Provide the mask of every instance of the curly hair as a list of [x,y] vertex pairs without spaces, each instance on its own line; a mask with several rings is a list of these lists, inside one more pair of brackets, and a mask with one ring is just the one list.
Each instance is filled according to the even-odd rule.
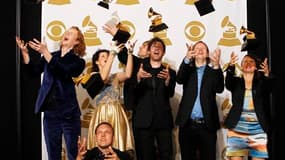
[[71,29],[73,29],[77,30],[77,40],[80,42],[74,46],[73,49],[76,54],[81,57],[84,57],[82,56],[86,55],[86,46],[83,33],[81,31],[77,26],[72,26]]

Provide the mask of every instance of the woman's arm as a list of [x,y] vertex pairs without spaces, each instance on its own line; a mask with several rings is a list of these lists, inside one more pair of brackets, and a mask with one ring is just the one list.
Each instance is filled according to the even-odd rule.
[[124,82],[125,80],[130,78],[132,74],[133,68],[133,52],[136,41],[132,43],[129,40],[128,45],[129,43],[128,50],[128,57],[126,67],[124,72],[121,72],[117,74],[117,76],[120,82]]
[[102,69],[101,68],[99,72],[103,81],[106,82],[109,76],[112,66],[114,59],[115,56],[119,53],[122,48],[123,48],[124,44],[117,45],[116,42],[113,41],[111,44],[110,55],[109,55],[106,63]]

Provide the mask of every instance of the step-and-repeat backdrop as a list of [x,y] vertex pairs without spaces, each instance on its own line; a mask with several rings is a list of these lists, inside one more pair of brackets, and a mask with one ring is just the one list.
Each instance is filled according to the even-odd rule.
[[[201,16],[194,4],[196,0],[94,0],[47,0],[42,3],[42,37],[47,43],[49,50],[52,51],[59,49],[59,42],[65,30],[72,26],[78,26],[84,34],[87,47],[87,54],[85,57],[87,63],[86,70],[90,67],[90,59],[95,51],[100,48],[108,48],[112,38],[110,34],[105,33],[102,27],[105,23],[111,19],[118,21],[131,33],[130,41],[136,41],[135,54],[142,42],[151,38],[157,36],[163,39],[167,46],[164,62],[169,63],[174,69],[178,69],[179,65],[186,54],[186,43],[190,44],[200,40],[205,41],[208,45],[211,52],[218,47],[222,50],[221,66],[224,67],[229,60],[231,52],[234,52],[241,57],[246,53],[240,51],[244,35],[239,33],[241,26],[247,26],[246,0],[212,0],[214,11]],[[85,90],[78,86],[78,98],[82,112],[82,135],[87,137],[87,130],[92,113],[93,107],[92,99],[89,98]],[[231,105],[229,92],[225,89],[224,93],[217,95],[217,99],[219,104],[221,123],[223,119],[223,115]],[[225,147],[225,129],[221,129],[218,133],[218,140],[217,159],[221,159],[223,151]],[[182,91],[182,86],[177,84],[176,93],[172,100],[173,115],[175,118]],[[175,159],[180,160],[179,147],[177,137],[178,128],[176,127],[173,132]],[[116,58],[111,72],[115,72],[121,69],[120,64]],[[43,138],[43,159],[47,159],[45,144]],[[63,146],[63,155],[65,150]],[[99,3],[104,5],[97,5]]]

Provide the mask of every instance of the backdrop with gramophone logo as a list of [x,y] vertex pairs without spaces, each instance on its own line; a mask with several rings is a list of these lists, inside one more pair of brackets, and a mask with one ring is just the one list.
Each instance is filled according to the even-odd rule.
[[[128,30],[131,34],[130,41],[137,40],[134,54],[138,49],[142,42],[151,38],[157,36],[163,39],[167,46],[164,62],[170,64],[173,69],[177,69],[186,53],[186,43],[190,44],[200,40],[206,41],[211,51],[218,47],[222,50],[221,66],[224,68],[229,60],[231,52],[235,52],[240,58],[246,53],[241,51],[241,46],[243,42],[243,36],[240,32],[240,28],[247,25],[246,1],[240,0],[213,0],[212,3],[215,10],[205,15],[201,16],[194,4],[195,0],[93,0],[47,0],[42,2],[42,38],[46,41],[50,51],[53,51],[59,48],[59,42],[65,30],[72,26],[78,26],[84,34],[87,47],[87,53],[86,57],[87,64],[85,72],[90,68],[90,58],[95,51],[100,48],[108,48],[112,37],[102,30],[102,26],[110,19],[115,22],[120,21]],[[77,86],[78,96],[82,111],[82,135],[87,137],[87,130],[93,107],[92,99],[89,98],[85,90]],[[224,93],[217,95],[217,99],[220,107],[221,122],[222,122],[224,113],[230,106],[230,94],[226,89]],[[218,144],[217,159],[221,159],[221,153],[225,146],[225,131],[223,128],[218,134]],[[177,85],[175,95],[172,99],[173,115],[175,117],[183,86]],[[177,127],[173,132],[175,144],[175,158],[179,160],[179,148],[177,142]],[[112,70],[114,72],[120,69],[119,64],[116,58]],[[43,159],[46,159],[45,147],[43,147]]]

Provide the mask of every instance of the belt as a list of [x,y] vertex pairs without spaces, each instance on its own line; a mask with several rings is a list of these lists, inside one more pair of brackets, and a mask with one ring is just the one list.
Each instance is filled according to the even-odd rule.
[[190,120],[192,121],[190,122],[197,124],[204,124],[205,122],[204,118],[195,118]]

